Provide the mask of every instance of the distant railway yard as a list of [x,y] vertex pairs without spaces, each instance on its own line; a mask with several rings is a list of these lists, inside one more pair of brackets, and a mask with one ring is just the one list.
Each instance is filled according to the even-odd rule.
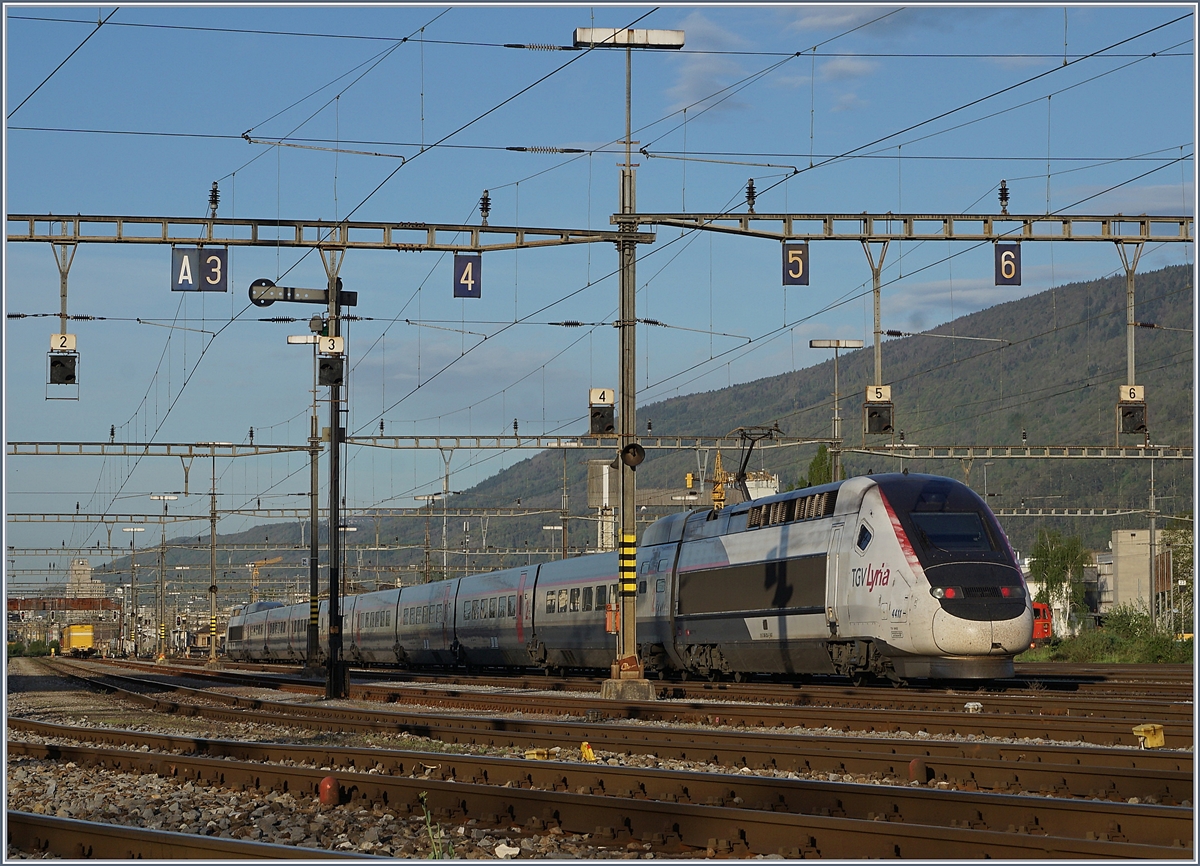
[[[1192,670],[1173,666],[1018,666],[1016,679],[964,687],[855,688],[838,681],[658,682],[657,702],[599,700],[600,680],[587,678],[463,676],[354,671],[348,700],[325,700],[322,684],[287,666],[226,667],[13,659],[8,663],[8,857],[182,858],[429,857],[527,859],[827,858],[1194,859]],[[1163,746],[1143,749],[1134,727],[1161,725]]]

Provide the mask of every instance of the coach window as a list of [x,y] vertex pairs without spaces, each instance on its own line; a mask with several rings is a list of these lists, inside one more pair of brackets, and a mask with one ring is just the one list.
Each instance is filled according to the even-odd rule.
[[549,590],[546,595],[546,613],[555,613],[555,604],[557,595],[554,590]]
[[593,589],[590,587],[584,587],[582,591],[582,610],[586,612],[592,610],[593,594]]
[[568,608],[568,592],[565,588],[558,591],[558,608],[560,612],[567,612]]
[[661,593],[665,592],[666,586],[666,580],[660,577],[656,582],[656,592]]
[[647,590],[647,581],[643,580],[639,582],[638,589],[638,594],[645,594]]
[[402,625],[408,625],[409,619],[409,608],[404,608],[402,615]]
[[868,526],[864,523],[860,528],[856,542],[856,547],[860,552],[864,552],[869,545],[873,536]]
[[472,619],[482,618],[484,614],[480,609],[480,601],[477,599],[472,599]]
[[580,609],[580,597],[581,593],[579,588],[571,588],[570,593],[570,612],[578,612]]
[[508,617],[516,617],[516,594],[508,596],[507,606],[508,610]]
[[496,599],[497,598],[493,597],[489,599],[489,607],[488,618],[496,618],[497,603]]
[[607,602],[607,586],[597,586],[595,589],[595,599],[596,609],[599,610],[604,608]]

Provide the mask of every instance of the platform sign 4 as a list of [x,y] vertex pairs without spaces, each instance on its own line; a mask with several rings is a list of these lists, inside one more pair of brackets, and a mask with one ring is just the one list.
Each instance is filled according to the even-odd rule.
[[998,243],[994,245],[995,251],[995,285],[999,286],[1006,285],[1021,286],[1021,256],[1020,245],[1015,243]]
[[805,286],[809,285],[809,245],[805,243],[799,243],[789,244],[785,243],[782,248],[783,252],[783,279],[782,284],[786,286],[797,285]]
[[171,291],[201,291],[226,292],[228,288],[227,249],[182,248],[172,248]]
[[454,298],[481,298],[481,254],[463,255],[456,254],[454,258]]

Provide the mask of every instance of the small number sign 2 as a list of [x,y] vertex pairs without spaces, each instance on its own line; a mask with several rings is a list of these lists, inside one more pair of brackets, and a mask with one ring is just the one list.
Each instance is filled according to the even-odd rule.
[[227,249],[181,248],[173,248],[172,253],[172,270],[171,285],[172,291],[203,291],[224,292],[228,291],[227,262]]
[[76,350],[76,335],[72,334],[59,334],[52,334],[50,338],[50,345],[51,351],[68,352],[72,352]]
[[1021,285],[1021,258],[1020,245],[1013,243],[1003,244],[998,242],[995,246],[995,286],[1008,285],[1017,286]]
[[454,298],[481,298],[481,255],[454,255]]
[[783,286],[798,285],[805,286],[809,285],[809,249],[807,243],[783,244]]

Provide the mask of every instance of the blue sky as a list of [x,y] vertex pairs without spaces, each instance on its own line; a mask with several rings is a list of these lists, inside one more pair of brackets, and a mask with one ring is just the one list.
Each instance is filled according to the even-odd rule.
[[[1187,5],[932,7],[928,6],[596,6],[123,7],[52,75],[113,7],[5,5],[6,212],[202,217],[212,181],[220,181],[220,216],[476,223],[481,192],[491,191],[491,224],[606,229],[617,206],[617,142],[624,134],[624,54],[504,48],[504,44],[569,45],[575,27],[629,25],[686,31],[684,52],[639,52],[633,59],[633,127],[640,148],[637,205],[642,212],[743,210],[747,178],[761,190],[757,212],[995,212],[998,181],[1007,179],[1013,213],[1194,213],[1195,21]],[[55,318],[5,320],[5,422],[8,441],[105,440],[174,442],[219,440],[298,444],[307,434],[312,357],[284,340],[305,326],[260,322],[264,315],[308,315],[317,308],[246,310],[246,287],[260,276],[303,287],[325,284],[319,259],[281,248],[235,249],[230,255],[231,292],[189,297],[169,291],[170,249],[164,246],[93,245],[80,248],[70,273],[69,312],[107,318],[71,324],[81,354],[79,401],[46,400],[46,349]],[[360,300],[349,336],[351,431],[397,433],[500,434],[582,432],[588,387],[616,385],[616,330],[606,326],[565,330],[550,321],[611,322],[616,312],[615,250],[599,245],[487,254],[482,300],[453,300],[450,255],[351,251],[341,273]],[[871,341],[870,272],[858,243],[813,244],[810,287],[782,289],[776,243],[663,229],[640,252],[638,313],[673,328],[638,328],[639,403],[741,382],[826,360],[807,340],[833,336]],[[884,273],[883,328],[913,331],[1053,285],[1112,274],[1121,263],[1109,244],[1028,244],[1021,288],[994,287],[990,252],[941,243],[892,245]],[[178,460],[8,459],[7,511],[149,512],[151,493],[183,489]],[[349,455],[347,505],[412,506],[413,495],[440,489],[441,458],[366,449]],[[221,508],[246,504],[303,507],[307,481],[304,457],[219,461]],[[57,313],[59,273],[45,244],[7,244],[3,296],[8,313]],[[6,543],[18,547],[105,542],[102,529],[11,524]],[[519,457],[459,454],[453,460],[451,489],[465,489]],[[1182,244],[1146,249],[1139,271],[1193,260]],[[262,140],[288,138],[323,150],[249,144],[241,133]],[[206,495],[175,502],[174,510],[207,513]],[[505,147],[582,148],[574,155],[505,151]],[[196,463],[189,489],[206,493],[209,468]],[[248,528],[253,519],[226,518],[221,532]]]

